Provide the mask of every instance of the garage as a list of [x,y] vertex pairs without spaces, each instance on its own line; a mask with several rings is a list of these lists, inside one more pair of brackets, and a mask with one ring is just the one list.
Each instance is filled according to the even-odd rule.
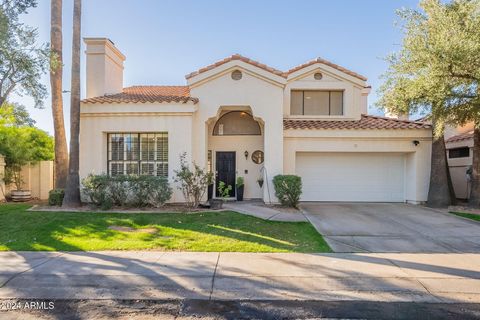
[[404,182],[405,176],[405,155],[401,153],[344,153],[296,152],[296,174],[302,178],[303,188],[302,201],[344,201],[383,202],[405,202],[405,194]]

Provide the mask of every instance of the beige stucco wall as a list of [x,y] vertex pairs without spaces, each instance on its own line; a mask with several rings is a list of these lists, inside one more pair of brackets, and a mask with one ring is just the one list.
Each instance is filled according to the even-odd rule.
[[[431,144],[431,130],[286,130],[285,135],[283,156],[284,160],[284,173],[289,174],[296,174],[296,152],[365,152],[406,153],[405,184],[405,191],[406,201],[412,203],[420,203],[427,200],[430,174]],[[420,144],[415,146],[412,140],[419,140]]]
[[[169,164],[168,177],[174,190],[171,202],[183,202],[183,196],[173,181],[174,171],[179,169],[179,157],[184,151],[187,155],[187,161],[191,161],[192,149],[192,111],[197,107],[192,104],[181,104],[175,105],[150,103],[148,104],[116,104],[92,105],[82,104],[81,109],[80,144],[80,179],[84,178],[90,173],[98,174],[107,172],[107,134],[117,132],[168,132]],[[168,112],[172,110],[177,110],[177,112]]]
[[[236,61],[224,65],[209,73],[208,71],[201,75],[189,80],[192,96],[199,98],[199,105],[193,119],[193,133],[194,159],[202,166],[206,166],[208,139],[208,128],[207,121],[218,116],[219,109],[223,107],[238,108],[249,108],[256,119],[264,122],[264,142],[265,166],[270,184],[269,189],[264,185],[264,200],[268,200],[269,196],[267,189],[273,190],[272,177],[283,172],[283,115],[282,111],[283,99],[283,86],[279,83],[266,77],[272,75],[260,69],[251,71],[251,67],[240,61]],[[240,67],[244,74],[240,81],[231,80],[230,72]],[[246,184],[246,190],[252,187]],[[276,201],[273,195],[271,195],[272,200]],[[282,81],[280,76],[277,81]]]
[[[473,156],[473,138],[455,142],[446,143],[447,154],[447,158],[452,182],[456,197],[460,199],[468,199],[470,190],[470,182],[467,177],[466,172],[472,164]],[[470,151],[469,157],[461,158],[448,158],[448,149],[459,148],[461,147],[468,147]],[[468,130],[464,132],[471,131]]]
[[[21,174],[23,181],[22,189],[31,191],[31,195],[33,199],[47,200],[49,191],[54,188],[54,161],[39,161],[22,167]],[[4,173],[4,166],[5,164],[1,155],[0,157],[0,201],[5,200],[4,193],[8,195],[10,191],[14,189],[14,185],[5,186],[1,178]]]
[[[369,90],[365,88],[366,82],[352,77],[346,77],[347,75],[341,73],[335,69],[329,69],[319,64],[308,67],[296,76],[292,75],[287,82],[284,90],[283,111],[285,117],[294,118],[306,118],[352,120],[359,120],[362,114],[367,114],[367,97]],[[340,90],[344,92],[343,99],[343,115],[339,116],[330,116],[326,115],[320,116],[312,116],[290,115],[291,90]],[[314,74],[319,71],[323,76],[321,80],[314,79]]]

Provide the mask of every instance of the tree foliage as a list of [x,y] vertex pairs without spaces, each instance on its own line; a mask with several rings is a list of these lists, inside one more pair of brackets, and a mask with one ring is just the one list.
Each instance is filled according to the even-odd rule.
[[3,103],[5,104],[0,108],[0,125],[28,126],[35,126],[35,121],[30,116],[30,115],[24,106],[19,104],[13,103]]
[[47,45],[38,45],[36,41],[38,34],[37,29],[30,27],[18,21],[18,15],[26,12],[28,8],[36,6],[36,1],[32,0],[0,0],[0,107],[4,104],[9,96],[14,92],[20,96],[27,95],[33,98],[36,106],[41,107],[44,99],[47,94],[47,90],[45,85],[41,83],[41,76],[48,70],[49,60],[49,51]]
[[421,0],[420,5],[422,10],[404,9],[398,11],[404,36],[401,49],[387,58],[390,67],[384,76],[385,81],[379,91],[380,95],[379,106],[397,113],[405,113],[428,112],[437,123],[437,136],[441,133],[444,123],[461,124],[479,119],[480,111],[480,101],[478,89],[478,83],[480,79],[480,0],[455,0],[447,3],[437,0]]

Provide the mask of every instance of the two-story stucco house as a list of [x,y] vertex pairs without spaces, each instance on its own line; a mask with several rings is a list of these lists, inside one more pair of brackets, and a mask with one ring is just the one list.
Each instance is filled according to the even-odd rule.
[[[80,156],[80,174],[82,178],[91,173],[121,174],[126,173],[164,175],[173,182],[174,171],[179,168],[179,156],[184,152],[188,160],[215,172],[217,180],[233,185],[237,176],[245,178],[245,198],[276,202],[271,178],[278,174],[297,174],[303,179],[303,201],[360,201],[420,203],[426,201],[430,174],[431,140],[431,128],[429,124],[367,115],[367,98],[371,89],[363,76],[320,58],[286,71],[280,71],[239,55],[234,55],[186,75],[186,86],[141,86],[123,87],[123,65],[125,57],[107,38],[86,38],[86,98],[81,103]],[[173,202],[184,201],[181,192],[177,190],[172,197]],[[264,179],[263,185],[257,181]]]

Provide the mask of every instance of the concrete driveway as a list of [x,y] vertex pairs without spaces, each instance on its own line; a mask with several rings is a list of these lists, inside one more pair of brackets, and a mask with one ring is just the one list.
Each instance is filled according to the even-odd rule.
[[455,216],[451,214],[419,206],[403,204],[379,203],[302,203],[301,206],[306,216],[319,232],[324,235],[326,240],[335,252],[365,252],[446,253],[452,252],[461,253],[480,253],[480,223]]

